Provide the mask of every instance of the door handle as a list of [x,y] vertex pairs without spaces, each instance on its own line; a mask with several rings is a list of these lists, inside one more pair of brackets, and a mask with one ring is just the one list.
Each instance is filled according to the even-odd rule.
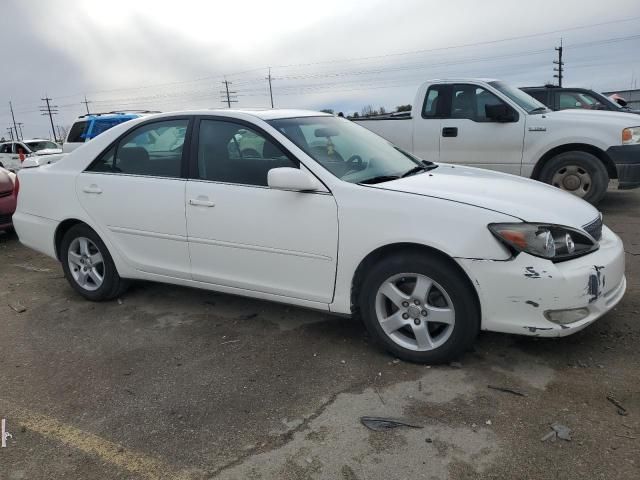
[[102,193],[102,189],[96,185],[94,184],[91,185],[83,188],[83,192],[90,194],[100,194]]
[[458,128],[456,127],[445,127],[443,128],[442,129],[442,137],[457,137],[458,132]]
[[199,198],[189,200],[189,205],[194,206],[214,207],[215,203],[214,202],[209,200],[205,197],[197,197]]

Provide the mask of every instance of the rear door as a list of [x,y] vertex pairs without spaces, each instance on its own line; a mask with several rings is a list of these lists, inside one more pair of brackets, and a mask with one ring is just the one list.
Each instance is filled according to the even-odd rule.
[[[452,85],[449,107],[445,118],[441,120],[440,141],[440,161],[490,169],[519,175],[521,171],[525,118],[492,92],[479,85],[462,83]],[[515,121],[499,122],[491,120],[486,114],[485,106],[503,104],[515,114]]]
[[187,240],[185,213],[186,157],[190,117],[174,117],[155,120],[137,126],[118,140],[109,148],[84,172],[77,177],[77,193],[81,204],[96,224],[131,265],[140,271],[178,278],[190,278],[190,264]]

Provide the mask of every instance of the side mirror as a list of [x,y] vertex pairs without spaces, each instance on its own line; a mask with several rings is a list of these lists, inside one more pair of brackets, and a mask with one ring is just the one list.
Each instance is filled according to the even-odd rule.
[[281,167],[279,168],[274,168],[268,171],[267,180],[268,186],[273,189],[295,191],[314,191],[323,190],[322,184],[312,175],[300,169],[288,167]]
[[485,105],[485,114],[488,119],[495,122],[505,123],[509,122],[513,122],[517,120],[515,112],[509,107],[503,103],[491,105]]

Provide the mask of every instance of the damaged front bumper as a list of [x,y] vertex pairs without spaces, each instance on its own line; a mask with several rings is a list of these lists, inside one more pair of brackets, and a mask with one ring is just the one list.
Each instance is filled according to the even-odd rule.
[[[584,328],[613,308],[622,298],[626,289],[624,248],[621,239],[607,227],[603,227],[600,247],[597,251],[576,259],[558,263],[522,253],[507,261],[468,259],[456,259],[474,283],[480,299],[482,314],[482,330],[551,337],[570,335]],[[568,323],[556,323],[548,319],[559,320]],[[578,319],[571,322],[571,315]],[[570,311],[566,316],[563,311]]]

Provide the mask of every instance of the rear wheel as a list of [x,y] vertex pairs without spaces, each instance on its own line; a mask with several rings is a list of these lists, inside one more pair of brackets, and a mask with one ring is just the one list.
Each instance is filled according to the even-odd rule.
[[557,155],[549,160],[540,173],[540,180],[569,192],[593,204],[597,204],[605,195],[609,181],[608,172],[600,159],[590,153],[579,151],[571,151]]
[[119,276],[108,250],[96,232],[86,225],[80,224],[72,227],[63,237],[60,248],[62,265],[66,279],[74,289],[84,297],[93,301],[109,300],[122,294],[129,284]]
[[447,261],[437,256],[420,253],[411,253],[385,258],[370,269],[360,288],[359,309],[363,320],[370,334],[391,354],[408,361],[422,363],[439,363],[453,360],[472,344],[479,330],[479,310],[473,288],[465,277]]

